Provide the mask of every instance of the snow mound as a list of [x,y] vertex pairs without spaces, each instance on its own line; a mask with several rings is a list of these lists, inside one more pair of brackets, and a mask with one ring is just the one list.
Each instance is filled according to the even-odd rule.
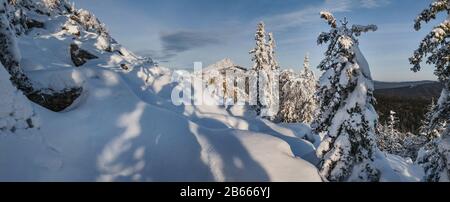
[[419,165],[413,163],[411,159],[406,159],[399,156],[385,153],[379,152],[375,161],[375,166],[379,169],[381,173],[381,177],[380,182],[419,182],[423,179],[424,173],[423,168]]
[[37,178],[46,181],[183,181],[320,181],[316,168],[311,164],[297,157],[292,152],[290,145],[281,139],[266,133],[246,131],[230,128],[214,129],[203,127],[200,123],[216,122],[211,115],[200,120],[196,120],[199,124],[191,121],[183,115],[145,102],[130,90],[128,85],[121,75],[110,70],[90,69],[82,71],[86,79],[85,83],[89,92],[86,99],[77,109],[64,113],[54,113],[42,109],[38,112],[42,115],[43,123],[42,132],[50,145],[61,154],[64,166],[56,171],[44,171],[38,174]]

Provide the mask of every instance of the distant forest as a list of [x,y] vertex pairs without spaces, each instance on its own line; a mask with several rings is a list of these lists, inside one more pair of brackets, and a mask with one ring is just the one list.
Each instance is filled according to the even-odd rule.
[[379,89],[375,91],[375,96],[377,100],[376,108],[380,117],[379,121],[383,124],[385,123],[389,115],[390,109],[396,112],[400,122],[397,128],[402,132],[411,132],[417,134],[419,130],[426,111],[432,100],[437,101],[438,98],[443,87],[440,83],[434,82],[433,83],[421,84],[421,85],[405,87],[384,89]]

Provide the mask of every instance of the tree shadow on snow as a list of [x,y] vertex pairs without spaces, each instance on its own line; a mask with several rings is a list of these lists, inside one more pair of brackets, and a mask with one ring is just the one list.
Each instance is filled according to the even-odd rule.
[[207,141],[211,148],[216,154],[220,156],[221,164],[220,168],[215,168],[220,170],[222,179],[220,180],[227,181],[256,181],[265,182],[270,181],[270,177],[262,166],[257,162],[253,159],[243,144],[232,134],[225,130],[223,131],[217,131],[217,133],[212,133],[207,129],[203,128],[199,128],[199,132],[202,134],[210,134],[203,136]]
[[303,140],[297,137],[292,137],[284,135],[273,129],[268,125],[264,121],[256,119],[255,121],[251,122],[250,121],[250,125],[257,126],[257,130],[260,132],[276,137],[284,141],[289,145],[294,156],[299,157],[303,159],[316,166],[319,162],[319,159],[317,158],[315,149],[313,145],[306,142],[308,141],[304,140]]
[[138,103],[134,110],[130,110],[130,113],[123,115],[118,121],[118,126],[124,129],[122,133],[109,140],[98,157],[97,163],[99,172],[99,176],[96,180],[103,181],[213,181],[214,178],[209,168],[201,159],[201,146],[197,141],[195,135],[191,133],[189,124],[187,120],[177,115],[143,103]]

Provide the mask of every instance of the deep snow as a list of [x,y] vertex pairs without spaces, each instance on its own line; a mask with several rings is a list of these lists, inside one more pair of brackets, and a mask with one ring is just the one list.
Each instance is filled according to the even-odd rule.
[[[33,17],[46,23],[45,29],[34,29],[26,35],[20,36],[18,42],[22,57],[21,66],[36,85],[58,89],[73,86],[82,86],[84,90],[81,96],[72,106],[60,113],[52,112],[35,104],[31,104],[40,120],[40,129],[13,134],[0,131],[0,181],[314,181],[322,181],[315,166],[318,161],[314,151],[320,142],[320,137],[312,136],[309,126],[301,124],[277,124],[258,118],[245,106],[173,105],[170,94],[177,84],[172,82],[174,70],[154,66],[151,62],[133,54],[118,44],[113,45],[116,51],[109,52],[105,51],[105,39],[96,33],[87,31],[80,27],[72,27],[64,31],[60,28],[69,20],[67,15],[44,16],[32,13]],[[423,174],[409,163],[395,157],[380,160],[379,164],[387,174],[383,176],[385,181],[417,181]],[[78,68],[74,67],[70,59],[69,46],[73,42],[99,57]],[[120,66],[126,63],[131,69],[123,70]],[[71,33],[81,31],[80,37],[74,37]],[[8,73],[1,71],[2,76]]]
[[[171,82],[173,71],[160,67],[156,67],[116,44],[115,48],[121,53],[103,51],[105,40],[96,33],[87,31],[79,27],[72,27],[67,30],[60,30],[69,18],[64,15],[47,17],[35,14],[34,18],[45,21],[46,29],[34,29],[26,35],[19,36],[18,43],[22,55],[21,66],[36,85],[58,89],[74,86],[82,86],[84,90],[81,96],[74,104],[64,111],[59,113],[52,112],[37,105],[32,104],[42,123],[39,129],[22,134],[13,134],[1,133],[0,138],[0,181],[7,181],[261,181],[320,181],[316,168],[310,163],[301,159],[301,155],[310,155],[314,151],[314,146],[297,137],[295,131],[255,118],[248,114],[244,106],[229,108],[217,106],[174,106],[170,99],[171,91],[177,84]],[[69,45],[74,42],[100,58],[88,61],[83,67],[75,68],[70,59]],[[124,63],[133,68],[129,70],[120,69],[120,65]],[[75,38],[71,33],[81,31],[80,37]],[[304,144],[304,148],[295,147]],[[7,72],[1,72],[5,77]]]

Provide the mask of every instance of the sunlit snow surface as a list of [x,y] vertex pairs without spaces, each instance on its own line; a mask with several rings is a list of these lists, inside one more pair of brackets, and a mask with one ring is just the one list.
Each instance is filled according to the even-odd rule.
[[[122,53],[101,51],[105,41],[95,33],[81,30],[81,36],[75,40],[79,46],[99,57],[78,68],[74,67],[70,59],[69,46],[75,39],[69,32],[76,32],[73,27],[66,31],[61,31],[61,26],[68,20],[68,16],[35,16],[46,23],[46,29],[35,29],[17,40],[22,56],[21,65],[36,85],[58,89],[73,86],[82,86],[84,90],[81,96],[71,107],[60,113],[52,112],[37,105],[31,104],[40,118],[40,129],[18,134],[0,133],[0,181],[321,181],[315,166],[318,162],[314,151],[321,138],[312,136],[309,126],[301,124],[276,124],[258,118],[244,106],[225,107],[219,106],[176,106],[171,103],[171,91],[177,84],[171,82],[173,71],[162,67],[153,67],[117,44],[116,48]],[[422,173],[408,163],[396,157],[381,158],[379,165],[389,174],[383,175],[385,181],[418,181]],[[120,65],[126,63],[132,68],[127,71],[121,69]]]

